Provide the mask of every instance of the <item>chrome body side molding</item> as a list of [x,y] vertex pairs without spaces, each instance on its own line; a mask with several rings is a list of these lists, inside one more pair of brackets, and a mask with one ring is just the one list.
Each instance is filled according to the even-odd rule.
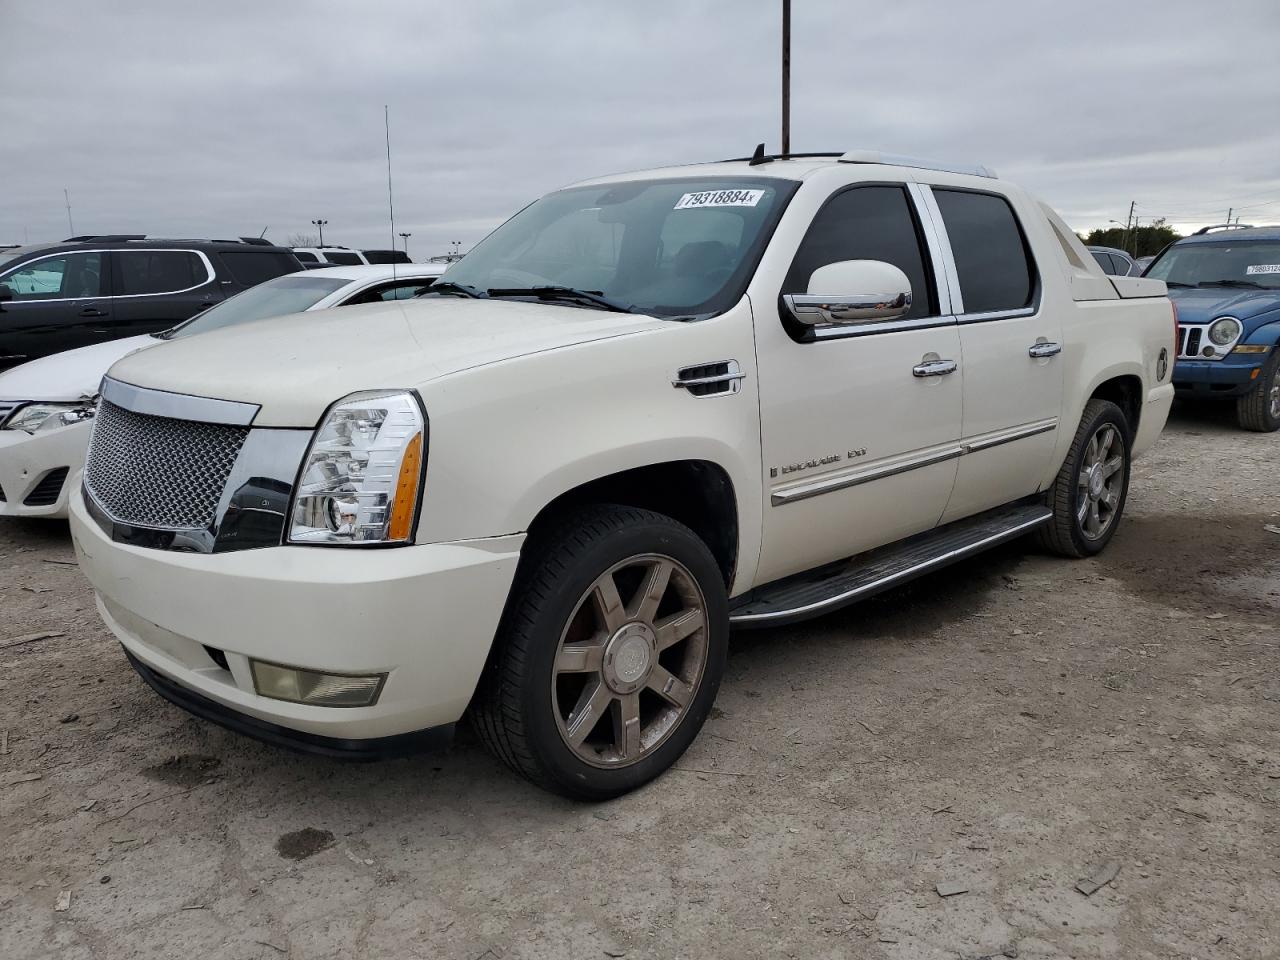
[[168,392],[140,387],[107,377],[102,382],[100,393],[102,398],[118,406],[136,413],[190,421],[238,426],[250,426],[261,405]]

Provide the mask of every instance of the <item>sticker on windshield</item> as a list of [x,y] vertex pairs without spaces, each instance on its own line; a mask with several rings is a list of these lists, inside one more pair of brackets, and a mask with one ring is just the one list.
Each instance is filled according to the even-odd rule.
[[730,207],[735,206],[756,207],[766,192],[761,189],[739,189],[688,193],[684,194],[672,209],[677,210],[710,207]]
[[1245,275],[1276,274],[1280,274],[1280,264],[1264,264],[1262,265],[1251,265],[1246,268]]

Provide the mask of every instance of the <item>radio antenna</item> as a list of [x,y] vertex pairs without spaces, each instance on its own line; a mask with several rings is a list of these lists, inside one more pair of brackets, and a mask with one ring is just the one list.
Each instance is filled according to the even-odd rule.
[[[395,225],[392,185],[391,154],[389,128],[389,107],[384,104],[384,123],[386,138],[387,175],[391,250],[395,250],[395,238],[396,234]],[[393,253],[392,262],[393,282],[396,278],[397,267]]]

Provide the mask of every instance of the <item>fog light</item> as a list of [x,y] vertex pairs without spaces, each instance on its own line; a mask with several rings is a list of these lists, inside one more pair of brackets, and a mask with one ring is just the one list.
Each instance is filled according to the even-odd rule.
[[263,697],[304,704],[333,707],[360,707],[373,705],[378,699],[387,674],[355,675],[325,673],[252,660],[250,664],[256,692]]

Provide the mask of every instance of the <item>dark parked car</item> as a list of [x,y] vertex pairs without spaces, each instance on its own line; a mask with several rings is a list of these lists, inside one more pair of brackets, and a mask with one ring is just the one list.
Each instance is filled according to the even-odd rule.
[[1134,259],[1126,252],[1120,249],[1101,246],[1089,246],[1088,249],[1104,272],[1109,275],[1118,276],[1136,276],[1142,272],[1137,267]]
[[62,242],[0,251],[0,369],[59,352],[99,342],[165,330],[238,292],[278,276],[303,269],[290,250],[253,238],[230,241],[151,239],[136,235],[80,236]]

